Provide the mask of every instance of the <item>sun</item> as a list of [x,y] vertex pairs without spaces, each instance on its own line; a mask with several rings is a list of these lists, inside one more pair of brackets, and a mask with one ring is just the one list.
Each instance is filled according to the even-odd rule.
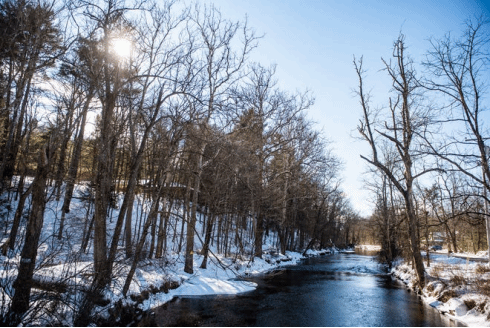
[[132,44],[129,40],[122,38],[116,38],[112,40],[111,45],[114,52],[119,58],[124,59],[128,59],[130,56],[132,48]]

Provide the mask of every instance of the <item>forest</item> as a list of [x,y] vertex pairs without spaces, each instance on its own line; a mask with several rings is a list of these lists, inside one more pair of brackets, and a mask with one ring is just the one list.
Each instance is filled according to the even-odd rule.
[[[163,259],[172,252],[184,254],[185,272],[192,273],[195,234],[202,239],[203,269],[211,244],[220,253],[249,258],[262,257],[264,237],[275,232],[277,250],[318,248],[355,243],[354,222],[360,219],[350,206],[340,187],[341,161],[331,152],[329,142],[315,130],[305,114],[315,101],[309,92],[289,92],[276,87],[275,66],[265,67],[249,60],[249,54],[259,46],[260,37],[244,22],[234,22],[222,17],[218,8],[196,5],[186,7],[174,2],[75,1],[63,2],[10,0],[0,3],[0,21],[2,33],[11,37],[1,39],[0,185],[2,220],[2,253],[5,259],[16,259],[17,278],[2,280],[2,288],[12,301],[3,303],[3,322],[18,325],[31,307],[30,294],[36,282],[33,277],[40,266],[38,252],[42,245],[49,245],[42,258],[53,257],[52,261],[71,261],[55,253],[66,248],[75,253],[93,253],[92,279],[78,317],[80,321],[89,317],[93,302],[91,298],[109,285],[119,262],[130,266],[123,292],[125,296],[138,264],[145,259]],[[45,237],[44,218],[54,211],[53,227]]]
[[0,4],[0,47],[0,246],[3,268],[0,279],[2,324],[15,325],[36,319],[48,304],[52,315],[65,300],[72,273],[67,269],[44,283],[35,277],[39,270],[60,263],[67,265],[89,258],[84,273],[88,278],[75,305],[73,324],[87,326],[104,290],[114,287],[114,277],[123,278],[120,288],[125,298],[138,269],[150,261],[167,264],[172,254],[178,254],[186,273],[193,274],[196,252],[204,258],[199,267],[205,269],[210,258],[216,253],[253,262],[272,250],[265,248],[265,240],[273,240],[273,252],[282,253],[365,243],[382,245],[381,260],[390,264],[400,255],[414,264],[422,287],[425,273],[420,252],[442,242],[453,252],[488,250],[488,198],[490,174],[484,111],[488,109],[489,25],[483,18],[469,21],[459,40],[450,35],[433,40],[419,74],[405,47],[404,35],[400,34],[393,45],[393,53],[381,63],[393,86],[385,106],[370,103],[369,80],[361,58],[354,58],[352,74],[358,74],[359,85],[354,86],[359,103],[358,137],[369,145],[372,153],[360,155],[367,165],[366,186],[372,193],[375,209],[371,217],[363,218],[352,207],[341,185],[342,160],[333,152],[331,144],[306,116],[315,99],[310,91],[292,91],[279,89],[274,67],[251,61],[249,56],[260,49],[261,36],[245,20],[232,21],[223,16],[218,8],[199,4],[185,5],[179,1],[115,0],[86,1],[4,0]]

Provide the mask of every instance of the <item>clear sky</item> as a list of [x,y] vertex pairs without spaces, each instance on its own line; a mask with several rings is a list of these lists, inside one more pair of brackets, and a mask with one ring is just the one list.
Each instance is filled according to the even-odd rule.
[[382,66],[381,57],[389,59],[393,43],[401,31],[405,35],[409,53],[415,62],[420,62],[424,53],[430,48],[428,40],[431,36],[438,38],[449,32],[455,35],[460,35],[465,20],[483,14],[490,18],[490,0],[428,0],[402,1],[374,0],[370,1],[342,0],[208,0],[221,10],[224,17],[234,20],[243,20],[247,14],[250,26],[265,36],[251,58],[265,65],[276,63],[280,88],[291,91],[308,89],[312,91],[316,100],[308,115],[332,142],[335,152],[345,163],[343,174],[343,188],[349,197],[354,208],[364,215],[370,215],[372,208],[370,195],[363,187],[363,173],[368,168],[359,155],[369,153],[368,146],[352,137],[357,135],[356,126],[362,112],[352,91],[357,85],[356,75],[352,64],[353,56],[364,56],[364,66],[368,71],[366,82],[371,89],[373,104],[385,105],[390,82],[380,70]]

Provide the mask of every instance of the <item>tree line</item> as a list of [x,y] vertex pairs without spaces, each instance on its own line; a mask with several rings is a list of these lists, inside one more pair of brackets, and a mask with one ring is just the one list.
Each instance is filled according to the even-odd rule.
[[[362,112],[358,127],[360,138],[369,144],[371,151],[369,155],[361,155],[371,169],[368,187],[374,192],[375,210],[371,220],[372,227],[377,230],[375,236],[382,246],[382,257],[391,264],[397,255],[403,255],[412,262],[416,272],[419,286],[423,287],[425,283],[425,269],[421,252],[423,246],[429,255],[431,246],[437,240],[446,243],[449,251],[467,251],[490,250],[490,219],[488,214],[489,166],[487,114],[488,106],[488,89],[490,37],[488,20],[481,17],[466,22],[462,35],[458,37],[448,34],[440,39],[432,38],[424,60],[417,66],[408,54],[405,37],[401,33],[394,43],[391,60],[382,59],[383,70],[391,80],[391,93],[384,106],[373,107],[366,84],[366,74],[362,58],[354,60],[354,67],[358,77],[357,94]],[[431,257],[427,254],[427,266]],[[422,68],[418,73],[416,67]]]
[[[341,162],[332,152],[330,143],[317,132],[305,115],[315,101],[309,92],[288,92],[277,87],[274,65],[268,67],[250,61],[250,55],[259,45],[260,36],[244,21],[228,21],[215,6],[187,5],[175,1],[115,0],[93,1],[8,0],[0,2],[0,32],[5,36],[0,41],[0,184],[4,221],[2,255],[12,258],[20,255],[17,278],[9,286],[5,279],[2,287],[12,299],[7,310],[2,309],[2,322],[18,325],[30,307],[36,261],[48,202],[58,202],[61,208],[51,240],[60,244],[69,244],[74,236],[69,224],[80,221],[81,253],[93,252],[92,282],[79,306],[75,324],[86,324],[94,305],[94,296],[109,286],[120,261],[131,266],[121,293],[125,295],[142,258],[164,258],[170,252],[185,252],[184,271],[193,273],[196,235],[203,240],[201,268],[206,268],[211,244],[222,254],[247,257],[251,260],[262,257],[264,237],[274,232],[279,252],[354,243],[359,239],[359,216],[353,211],[340,187]],[[71,215],[74,197],[85,201],[85,216]],[[133,216],[141,198],[145,199],[145,211]],[[131,44],[130,54],[116,46],[122,43]],[[78,184],[88,186],[83,194],[77,188]]]

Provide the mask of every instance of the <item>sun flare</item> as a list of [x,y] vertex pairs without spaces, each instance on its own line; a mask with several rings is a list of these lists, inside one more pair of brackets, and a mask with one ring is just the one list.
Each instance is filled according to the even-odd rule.
[[131,42],[129,40],[122,38],[117,38],[112,40],[112,46],[114,53],[118,56],[123,59],[126,59],[130,57],[132,46]]

